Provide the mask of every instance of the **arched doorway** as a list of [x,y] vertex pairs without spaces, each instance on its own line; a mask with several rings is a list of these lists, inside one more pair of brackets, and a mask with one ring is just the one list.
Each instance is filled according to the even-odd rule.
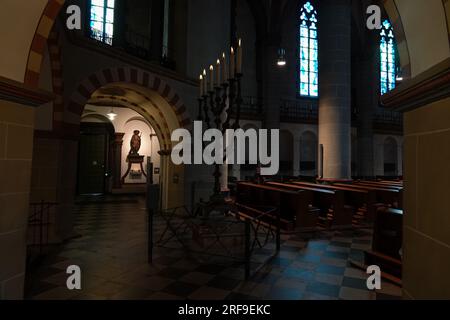
[[[125,108],[130,109],[152,128],[152,132],[159,145],[159,153],[160,157],[159,170],[159,183],[161,187],[161,204],[162,208],[176,207],[184,204],[184,166],[176,166],[170,160],[170,156],[172,145],[170,138],[173,131],[183,126],[183,121],[179,120],[183,114],[177,113],[172,105],[158,92],[152,89],[134,83],[118,82],[113,82],[102,85],[97,88],[91,89],[91,92],[85,92],[86,86],[80,86],[79,91],[74,94],[74,99],[79,99],[81,95],[87,96],[85,103],[80,109],[81,101],[76,104],[72,103],[72,112],[80,114],[85,110],[85,106],[91,105],[103,107],[107,108],[113,106],[117,108]],[[124,146],[129,144],[125,139],[126,131],[122,137]],[[127,124],[123,124],[124,128],[127,127]],[[128,118],[128,129],[130,122]]]
[[113,125],[109,119],[99,114],[94,114],[83,117],[80,126],[80,137],[78,149],[77,194],[103,194],[109,191],[110,182],[109,178],[113,159],[111,152],[111,146],[114,142],[115,138],[115,130]]
[[385,138],[383,150],[384,158],[384,175],[387,177],[394,177],[398,175],[398,147],[397,143],[395,139],[391,137]]

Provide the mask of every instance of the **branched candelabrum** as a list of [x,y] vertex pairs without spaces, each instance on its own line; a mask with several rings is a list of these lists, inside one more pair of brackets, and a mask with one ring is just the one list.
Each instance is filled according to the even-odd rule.
[[[208,94],[199,99],[199,113],[198,118],[200,121],[204,120],[207,127],[209,129],[213,126],[220,131],[225,134],[226,130],[231,128],[235,130],[239,128],[240,114],[242,101],[241,82],[242,74],[237,74],[235,78],[227,80],[229,82],[216,87],[213,91],[209,91]],[[220,177],[221,179],[220,164],[216,164],[214,172],[214,193],[213,197],[217,198],[220,197],[221,192]],[[236,108],[236,117],[232,127],[230,123]],[[225,121],[222,121],[222,115],[226,109],[226,116]],[[209,116],[210,112],[213,114],[214,118],[211,126],[211,120]],[[224,155],[224,159],[226,159],[226,155]]]
[[240,128],[241,104],[242,106],[243,98],[242,100],[241,80],[243,75],[240,73],[239,72],[236,76],[237,89],[236,100],[235,98],[236,110],[236,115],[235,122],[233,128],[234,129],[236,130]]

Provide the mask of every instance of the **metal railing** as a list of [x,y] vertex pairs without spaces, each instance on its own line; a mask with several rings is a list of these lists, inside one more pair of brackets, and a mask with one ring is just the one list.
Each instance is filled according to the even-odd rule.
[[150,59],[151,51],[151,41],[149,37],[130,31],[125,32],[125,50],[129,53],[138,57],[145,59]]
[[28,221],[28,246],[30,250],[28,250],[29,254],[40,256],[43,254],[43,250],[45,246],[48,246],[49,242],[49,230],[53,220],[52,213],[52,209],[59,204],[58,203],[41,201],[42,202],[30,203],[30,215]]
[[92,27],[89,32],[90,37],[95,40],[99,41],[108,45],[112,45],[113,43],[113,37],[102,31],[96,29],[92,29]]
[[298,100],[288,100],[282,99],[280,105],[280,118],[281,122],[307,123],[318,123],[318,107],[316,101]]

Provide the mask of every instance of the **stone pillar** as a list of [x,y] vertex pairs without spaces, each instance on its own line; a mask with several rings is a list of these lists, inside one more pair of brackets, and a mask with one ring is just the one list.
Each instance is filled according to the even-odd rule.
[[160,188],[161,186],[160,195],[161,193],[160,201],[160,205],[162,209],[167,209],[170,207],[168,190],[171,184],[172,174],[171,170],[170,161],[171,150],[159,150],[161,168],[160,169]]
[[378,87],[375,82],[373,68],[374,65],[372,60],[362,61],[360,65],[359,91],[361,95],[357,97],[359,113],[358,142],[358,175],[361,177],[370,178],[374,177],[374,137],[373,118],[376,105],[374,99]]
[[262,95],[264,106],[264,128],[269,129],[280,129],[280,99],[278,87],[284,83],[280,80],[281,76],[275,65],[278,57],[277,53],[279,46],[279,41],[268,39],[266,41],[256,47],[262,48],[260,67],[262,71]]
[[301,142],[302,144],[301,137],[299,136],[295,136],[294,139],[294,145],[293,166],[293,175],[295,176],[299,176],[301,175],[301,171],[300,162],[302,161],[301,156]]
[[113,150],[113,157],[114,161],[113,170],[113,188],[118,189],[122,188],[121,177],[122,173],[121,169],[122,159],[122,154],[123,138],[125,134],[126,133],[115,133],[115,138]]
[[351,19],[351,0],[342,0],[336,1],[324,0],[321,9],[320,46],[319,51],[320,58],[319,103],[319,145],[323,145],[323,179],[351,179]]
[[[31,175],[33,143],[34,109],[17,103],[0,99],[0,205],[0,300],[21,299],[23,295],[27,246],[27,228],[29,213],[29,199]],[[5,93],[0,89],[1,94]]]
[[379,38],[378,33],[373,33],[367,37],[367,44],[366,55],[362,57],[362,60],[359,65],[358,80],[359,85],[357,89],[358,95],[356,98],[359,111],[358,144],[358,175],[362,177],[370,178],[375,176],[374,149],[374,126],[373,128],[374,114],[378,108],[379,100],[379,86],[378,81],[379,77],[378,72],[374,72],[374,68],[379,71]]

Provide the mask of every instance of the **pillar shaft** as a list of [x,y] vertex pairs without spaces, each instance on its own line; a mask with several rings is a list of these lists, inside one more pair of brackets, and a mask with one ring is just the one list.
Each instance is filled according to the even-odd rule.
[[361,94],[358,98],[359,119],[358,138],[358,175],[362,177],[370,178],[374,177],[374,130],[373,125],[374,117],[373,117],[377,102],[378,92],[374,92],[378,87],[374,78],[373,65],[377,65],[371,60],[361,62],[361,68],[360,89]]
[[320,17],[321,21],[320,36],[320,82],[319,92],[320,96],[319,105],[319,145],[323,145],[323,170],[322,175],[324,179],[351,179],[351,173],[351,6],[349,0],[335,1],[326,0],[322,2]]
[[114,148],[114,156],[113,177],[113,188],[120,188],[122,187],[121,178],[121,174],[122,154],[122,150],[124,133],[116,133],[115,135]]

